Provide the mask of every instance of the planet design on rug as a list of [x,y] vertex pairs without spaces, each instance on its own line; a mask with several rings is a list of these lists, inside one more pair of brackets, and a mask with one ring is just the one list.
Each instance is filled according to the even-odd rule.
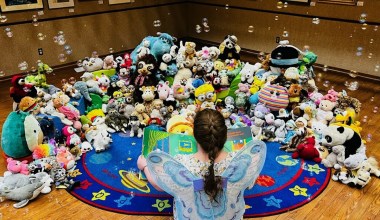
[[148,185],[147,186],[147,181],[141,180],[136,173],[132,172],[128,172],[124,170],[120,170],[119,173],[122,179],[121,181],[124,186],[131,189],[136,189],[140,191],[145,193],[149,193],[150,191],[150,189]]
[[293,166],[297,164],[298,164],[299,161],[295,159],[294,159],[289,155],[281,155],[276,157],[276,161],[280,164],[286,166]]

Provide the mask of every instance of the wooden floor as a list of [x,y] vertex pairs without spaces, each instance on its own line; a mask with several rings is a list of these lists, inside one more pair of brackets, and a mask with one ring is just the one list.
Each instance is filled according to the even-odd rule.
[[[300,208],[281,214],[263,218],[264,219],[334,219],[380,219],[380,179],[372,178],[371,182],[362,190],[354,189],[342,184],[331,181],[322,194],[309,203]],[[55,190],[48,194],[39,196],[28,205],[21,209],[15,209],[11,206],[15,203],[11,201],[5,201],[0,204],[0,219],[103,219],[132,219],[136,220],[151,219],[171,219],[171,217],[139,216],[132,216],[101,210],[86,204],[76,199],[64,190]],[[332,86],[339,91],[345,88],[343,83],[347,80],[359,80],[360,86],[358,91],[347,91],[350,96],[357,97],[363,104],[361,118],[367,114],[369,121],[363,125],[363,129],[362,136],[366,137],[368,133],[373,135],[372,141],[367,144],[367,155],[374,156],[380,161],[380,135],[376,134],[380,129],[380,113],[374,114],[372,110],[376,103],[380,106],[380,81],[372,82],[357,78],[354,79],[347,76],[320,70],[316,70],[317,73],[322,73],[322,79],[317,81],[319,89],[324,93]],[[2,125],[8,114],[11,110],[12,102],[9,96],[9,91],[10,81],[0,82],[0,103],[0,125]],[[54,84],[58,85],[60,79],[70,76],[75,76],[78,80],[80,76],[71,69],[56,70],[54,75],[52,74],[48,76],[48,82]],[[0,157],[0,174],[6,170],[4,160]],[[330,81],[330,86],[325,88],[322,84],[326,80]],[[375,101],[370,101],[373,96]]]

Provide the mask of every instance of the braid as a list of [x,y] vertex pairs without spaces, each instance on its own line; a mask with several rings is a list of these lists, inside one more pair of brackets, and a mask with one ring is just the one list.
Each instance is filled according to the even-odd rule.
[[205,110],[198,112],[194,120],[194,135],[197,141],[205,152],[207,153],[210,161],[210,166],[208,167],[208,171],[204,177],[205,184],[204,189],[207,195],[213,200],[217,202],[217,198],[218,194],[222,191],[222,180],[220,176],[215,176],[214,167],[214,162],[220,152],[223,148],[226,141],[227,135],[227,128],[223,116],[218,112],[214,110],[209,109],[205,109]]

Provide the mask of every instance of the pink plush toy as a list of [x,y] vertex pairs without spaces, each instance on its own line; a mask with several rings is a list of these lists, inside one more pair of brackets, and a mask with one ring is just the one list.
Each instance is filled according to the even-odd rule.
[[338,91],[337,93],[334,89],[331,89],[327,91],[329,92],[321,99],[326,100],[328,100],[332,102],[336,102],[338,99]]
[[75,133],[76,131],[76,129],[71,126],[66,126],[62,129],[62,133],[66,136],[66,145],[68,146],[72,145],[77,146],[80,144],[81,144],[81,140],[79,136]]
[[7,161],[7,167],[8,171],[9,171],[13,174],[20,173],[25,175],[29,175],[28,162],[25,160],[21,162],[17,160],[11,159],[13,158],[8,158]]
[[75,157],[64,147],[62,147],[58,149],[56,158],[58,163],[61,164],[64,169],[69,170],[74,167],[75,163]]
[[238,85],[238,89],[235,91],[235,95],[236,94],[240,92],[243,92],[244,93],[248,96],[250,96],[250,85],[242,83],[239,83]]
[[165,83],[161,82],[157,85],[157,90],[159,97],[159,99],[164,100],[165,100],[169,97],[171,89],[169,86],[169,82],[167,80]]

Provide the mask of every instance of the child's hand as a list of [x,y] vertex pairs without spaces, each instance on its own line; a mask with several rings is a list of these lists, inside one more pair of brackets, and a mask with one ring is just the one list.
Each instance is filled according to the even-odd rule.
[[137,163],[138,169],[143,171],[143,169],[147,166],[147,162],[144,156],[142,155],[140,155],[137,161]]

